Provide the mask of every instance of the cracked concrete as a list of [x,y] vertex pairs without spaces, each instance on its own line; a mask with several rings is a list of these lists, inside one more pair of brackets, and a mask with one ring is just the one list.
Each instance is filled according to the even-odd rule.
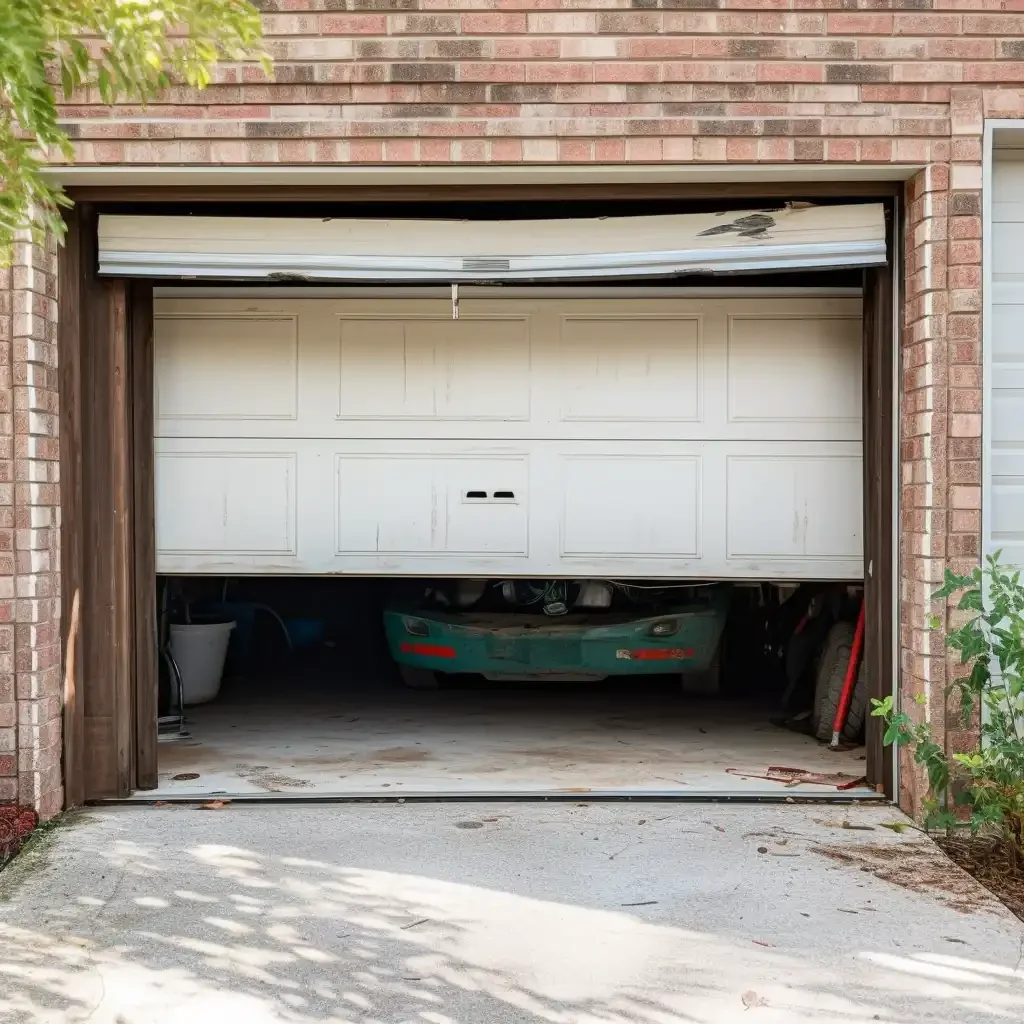
[[0,1022],[112,1024],[304,1024],[308,1022],[634,1024],[746,1022],[832,1024],[948,1022],[984,1024],[1024,1020],[1024,925],[945,860],[940,851],[913,829],[898,835],[881,825],[898,815],[886,807],[618,804],[447,804],[440,804],[111,808],[83,812],[75,827],[60,828],[0,876]]

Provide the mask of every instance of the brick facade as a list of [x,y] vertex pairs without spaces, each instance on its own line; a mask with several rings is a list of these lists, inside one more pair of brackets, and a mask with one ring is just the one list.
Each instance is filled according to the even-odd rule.
[[56,248],[52,242],[43,247],[24,240],[16,245],[12,267],[0,272],[0,801],[12,801],[34,808],[46,818],[62,807],[61,749],[58,443],[57,439]]
[[[900,485],[900,664],[905,692],[927,694],[922,711],[944,732],[943,690],[948,665],[941,636],[926,629],[930,591],[947,565],[967,566],[979,556],[981,477],[981,136],[984,117],[1024,117],[1024,0],[261,0],[269,48],[277,63],[273,83],[252,66],[224,65],[204,94],[177,87],[149,107],[103,108],[91,92],[74,97],[63,112],[81,164],[224,165],[819,164],[918,165],[906,193]],[[5,475],[0,483],[4,624],[0,626],[0,792],[13,773],[4,758],[16,728],[22,748],[21,793],[45,804],[58,790],[53,768],[55,575],[52,422],[52,276],[48,260],[37,253],[22,262],[0,292],[4,384],[0,391]],[[901,798],[913,810],[922,791],[908,764]],[[970,738],[951,730],[947,743],[960,746]]]

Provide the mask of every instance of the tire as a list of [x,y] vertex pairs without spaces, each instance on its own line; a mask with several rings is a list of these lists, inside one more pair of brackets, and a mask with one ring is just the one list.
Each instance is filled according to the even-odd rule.
[[[855,625],[845,621],[834,624],[828,633],[818,668],[812,719],[813,732],[819,741],[830,742],[832,737],[832,727],[841,697],[854,638]],[[867,688],[862,659],[853,690],[841,739],[845,742],[857,742],[863,732],[867,708]]]
[[438,674],[434,671],[399,663],[399,671],[401,680],[406,688],[417,690],[437,690],[439,686]]
[[862,653],[862,658],[857,677],[852,694],[842,738],[845,742],[860,744],[865,741],[866,721],[869,703],[867,689],[867,681]]

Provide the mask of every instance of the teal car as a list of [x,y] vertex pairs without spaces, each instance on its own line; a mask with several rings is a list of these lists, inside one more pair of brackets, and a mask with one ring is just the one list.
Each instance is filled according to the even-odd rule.
[[689,603],[642,609],[568,610],[555,616],[531,608],[497,611],[406,605],[385,609],[384,622],[389,649],[407,685],[418,688],[436,685],[437,674],[478,674],[495,681],[528,680],[599,680],[606,677],[648,674],[698,674],[713,671],[728,609],[728,593],[717,588],[707,598]]

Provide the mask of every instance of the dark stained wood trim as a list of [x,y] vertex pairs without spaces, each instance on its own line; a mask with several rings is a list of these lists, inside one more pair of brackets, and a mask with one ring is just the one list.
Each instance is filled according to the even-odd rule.
[[409,202],[428,203],[564,200],[687,200],[823,198],[883,198],[901,195],[905,183],[899,181],[830,182],[632,183],[589,184],[470,185],[456,189],[446,185],[320,186],[289,185],[285,186],[71,186],[66,191],[77,202],[93,202],[101,204],[146,203],[204,203],[219,204],[244,203],[326,203]]
[[[893,382],[894,335],[892,266],[871,269],[865,276],[863,385],[864,389],[864,531],[866,615],[865,624],[865,666],[869,698],[881,698],[892,692],[894,674],[893,595],[895,556],[893,549],[893,449],[895,424]],[[881,718],[867,718],[867,773],[869,781],[893,799],[894,787],[892,751],[881,743],[884,730]]]
[[[80,307],[83,258],[95,238],[95,219],[89,207],[71,209],[65,216],[66,236],[58,255],[58,357],[61,538],[62,653],[65,659],[69,658],[69,634],[74,596],[81,593],[83,582],[82,458],[81,409],[81,356]],[[63,776],[65,808],[80,806],[85,799],[85,781],[83,771],[84,735],[84,697],[82,681],[81,628],[76,639],[79,655],[65,664],[65,702],[63,716]]]
[[131,474],[133,490],[133,547],[134,563],[133,596],[134,696],[135,704],[134,725],[136,785],[139,789],[154,789],[157,785],[158,763],[158,671],[155,519],[153,294],[152,281],[134,281],[129,288],[129,340],[131,419]]
[[81,797],[85,800],[129,795],[136,785],[135,764],[134,682],[135,678],[133,499],[131,444],[133,432],[129,417],[132,385],[128,356],[128,283],[122,280],[101,280],[96,276],[95,209],[81,209],[80,285],[78,294],[80,409],[78,418],[81,440],[75,517],[64,513],[69,535],[81,537],[81,688],[83,732]]
[[81,510],[84,548],[81,651],[83,667],[85,749],[84,756],[85,800],[118,795],[113,640],[115,626],[113,508],[112,471],[111,344],[113,282],[98,280],[95,271],[95,247],[84,262],[81,301],[82,484]]
[[134,604],[133,495],[131,452],[131,376],[129,362],[129,334],[128,281],[111,281],[110,375],[109,384],[111,411],[111,444],[113,517],[112,558],[110,568],[113,578],[113,616],[110,626],[113,643],[114,698],[116,747],[117,796],[126,796],[135,788],[134,699]]

